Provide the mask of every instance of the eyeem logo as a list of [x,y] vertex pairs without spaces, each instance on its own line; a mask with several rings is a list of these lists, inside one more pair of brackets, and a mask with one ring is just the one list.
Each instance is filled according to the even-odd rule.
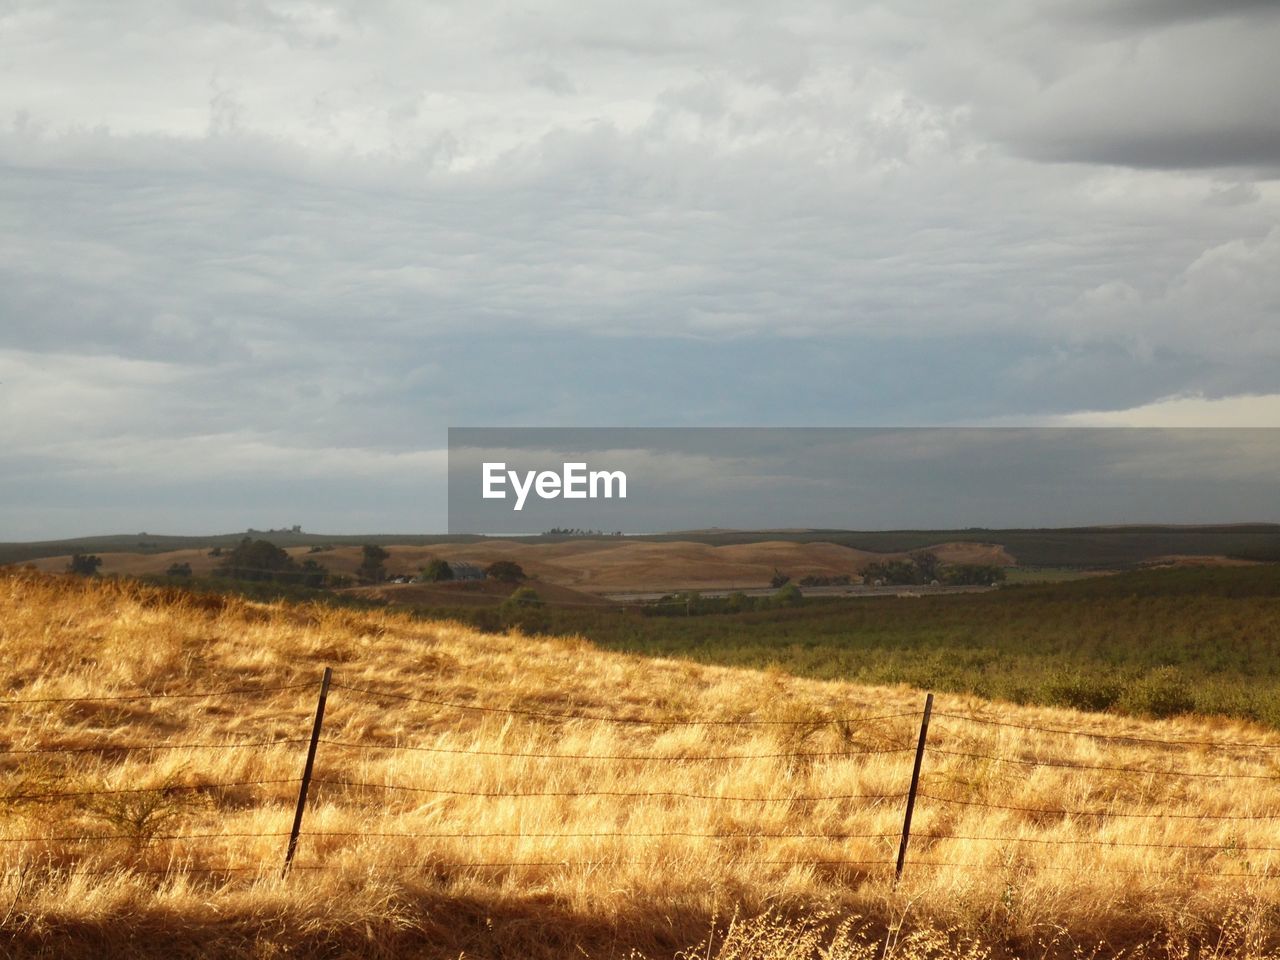
[[482,466],[483,488],[483,499],[507,499],[507,482],[515,493],[514,511],[521,511],[531,490],[541,499],[597,499],[626,498],[626,474],[622,471],[588,471],[586,462],[564,462],[560,473],[548,470],[540,471],[527,471],[522,477],[516,470],[507,470],[506,462],[484,462]]

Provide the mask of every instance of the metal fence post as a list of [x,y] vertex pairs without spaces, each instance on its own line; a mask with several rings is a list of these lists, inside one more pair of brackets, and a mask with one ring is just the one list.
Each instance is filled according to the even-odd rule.
[[918,786],[933,701],[933,693],[927,693],[916,751],[910,788],[908,794],[901,840],[896,865],[894,885],[900,880],[904,866]]
[[315,756],[322,727],[328,692],[332,674],[332,668],[326,666],[323,673],[321,687],[299,792],[296,809],[285,858],[282,877],[287,876],[296,851],[310,783],[312,778]]

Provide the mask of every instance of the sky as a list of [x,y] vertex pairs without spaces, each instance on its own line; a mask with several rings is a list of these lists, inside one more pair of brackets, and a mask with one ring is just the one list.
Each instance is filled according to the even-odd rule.
[[1058,527],[1179,522],[1185,524],[1280,522],[1276,480],[1280,473],[1280,428],[1129,428],[1068,426],[1064,427],[764,428],[453,428],[449,430],[449,533],[495,535],[536,534],[556,529],[657,533],[718,527],[734,529],[940,529]]
[[1280,4],[1255,0],[992,0],[988,3],[720,0],[691,3],[343,3],[0,0],[0,541],[131,531],[203,533],[295,525],[328,533],[444,530],[448,426],[1280,426]]

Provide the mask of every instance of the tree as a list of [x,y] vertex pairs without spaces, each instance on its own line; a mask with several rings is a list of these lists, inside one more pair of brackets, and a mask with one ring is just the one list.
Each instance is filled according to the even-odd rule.
[[268,581],[285,578],[280,575],[296,571],[296,565],[285,550],[266,540],[253,540],[246,535],[234,549],[225,554],[215,569],[216,574],[246,581]]
[[66,570],[71,573],[87,576],[92,576],[96,574],[98,568],[102,563],[101,558],[95,555],[90,555],[74,553]]
[[914,560],[906,560],[894,559],[870,564],[863,571],[863,578],[865,583],[871,584],[877,581],[887,584],[902,585],[918,584],[926,582],[920,568]]
[[779,589],[789,583],[791,579],[789,575],[782,574],[776,567],[770,581],[770,586],[775,589]]
[[454,572],[448,562],[439,558],[432,558],[420,571],[418,579],[423,582],[442,582],[454,580]]
[[379,582],[387,577],[384,564],[390,555],[386,550],[376,544],[367,544],[362,546],[363,558],[357,570],[357,575],[366,582]]
[[518,583],[528,578],[518,563],[508,560],[498,560],[488,565],[485,569],[486,578],[509,583]]
[[169,566],[165,575],[172,577],[192,577],[192,570],[189,562],[178,563],[176,562]]
[[975,585],[992,586],[1005,580],[1006,576],[1004,569],[995,565],[958,565],[946,569],[943,573],[942,579],[944,583],[951,585]]
[[[322,587],[328,576],[328,570],[314,560],[307,560],[300,565],[282,548],[266,540],[255,540],[245,537],[234,549],[224,554],[213,572],[217,575],[246,581],[296,583],[312,587]],[[175,573],[171,566],[169,575],[185,575]]]
[[305,559],[298,568],[300,582],[305,586],[315,588],[322,587],[328,577],[328,571],[326,567],[313,559]]
[[939,579],[940,563],[937,556],[929,551],[919,551],[911,554],[910,558],[917,571],[919,583],[929,583],[935,580]]

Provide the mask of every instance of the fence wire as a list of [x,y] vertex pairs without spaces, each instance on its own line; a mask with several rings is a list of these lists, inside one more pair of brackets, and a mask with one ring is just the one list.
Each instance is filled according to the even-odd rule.
[[[865,811],[897,811],[910,792],[753,793],[749,791],[637,790],[599,788],[543,789],[517,786],[470,789],[458,783],[422,784],[323,773],[309,777],[263,778],[61,790],[24,789],[0,795],[0,811],[25,803],[116,796],[195,793],[291,784],[337,797],[368,791],[423,797],[517,800],[532,798],[613,798],[635,801],[683,800],[703,804],[815,805],[860,804]],[[911,745],[734,753],[584,753],[391,742],[323,736],[318,722],[313,736],[218,741],[103,741],[91,744],[0,745],[0,755],[22,760],[41,755],[98,755],[102,758],[183,750],[231,751],[305,745],[321,751],[322,769],[331,750],[400,752],[520,760],[673,764],[782,760],[840,760],[911,754]],[[934,789],[927,760],[932,757],[1129,776],[1280,782],[1280,771],[1220,773],[955,749],[945,744],[924,747],[924,786],[913,799],[927,804],[1096,821],[1138,819],[1198,822],[1266,822],[1280,820],[1280,812],[1222,813],[1122,809],[1114,802],[1091,809],[1016,803]],[[364,830],[302,829],[301,838],[344,841],[625,840],[887,842],[900,840],[900,832],[842,829],[639,829],[535,831],[478,829],[472,825],[419,829],[401,829],[375,824]],[[397,702],[504,716],[510,719],[626,726],[814,729],[836,725],[847,740],[852,729],[919,716],[916,712],[783,719],[715,716],[658,717],[546,710],[435,698],[334,681],[329,687],[372,703]],[[1280,853],[1280,846],[1254,845],[1236,838],[1224,843],[1039,836],[934,829],[912,833],[910,838],[930,848],[951,842],[1071,848],[1168,850],[1239,856]],[[201,851],[236,840],[276,840],[299,836],[288,831],[184,831],[141,827],[135,832],[97,831],[0,835],[8,849],[101,844],[183,844],[193,858]],[[1259,762],[1273,763],[1279,743],[1172,739],[1068,729],[938,711],[932,716],[962,723],[1140,746],[1256,751]],[[672,860],[641,860],[617,856],[597,859],[480,860],[379,860],[367,867],[377,872],[547,868],[574,869],[631,864],[670,865]],[[220,690],[114,693],[82,697],[0,698],[0,708],[121,701],[160,701],[270,695],[315,686],[308,681],[273,686],[224,688]],[[272,863],[209,865],[181,862],[162,868],[49,862],[48,869],[56,875],[223,875],[274,872]],[[1001,864],[908,858],[907,867],[983,872],[1008,868],[1037,872],[1084,872],[1095,867],[1021,861]],[[1146,877],[1280,879],[1269,861],[1253,871],[1131,869],[1105,866],[1105,872]],[[897,865],[892,859],[733,858],[741,866],[889,868]],[[326,863],[293,863],[291,870],[345,870],[338,849]]]
[[1105,741],[1118,741],[1165,746],[1198,747],[1265,751],[1280,750],[1280,743],[1261,743],[1242,741],[1219,740],[1215,741],[1182,739],[1165,739],[1146,736],[1101,733],[1090,731],[1036,725],[947,712],[936,712],[934,716],[966,722],[973,724],[1009,728],[1032,732],[1066,735]]
[[301,681],[294,683],[266,687],[236,688],[190,692],[142,692],[131,694],[118,694],[82,697],[0,698],[0,707],[40,704],[75,703],[87,703],[117,701],[133,701],[187,699],[209,699],[230,696],[256,696],[315,686],[313,681]]
[[651,754],[576,754],[549,752],[494,751],[472,748],[342,741],[322,737],[318,742],[325,745],[348,748],[507,758],[582,761],[621,761],[657,763],[719,762],[766,759],[787,759],[804,758],[830,759],[908,753],[913,752],[911,747],[839,751],[797,751],[743,754],[665,755]]
[[809,727],[837,724],[857,725],[919,716],[915,711],[868,716],[819,717],[797,720],[743,717],[726,718],[720,717],[651,718],[547,711],[435,699],[347,684],[334,681],[330,687],[375,698],[393,699],[444,708],[558,721],[577,721],[613,724],[669,727],[678,726],[726,726],[737,727],[760,726]]
[[310,782],[314,784],[360,789],[374,789],[413,793],[493,799],[515,799],[539,797],[562,798],[589,798],[606,797],[632,799],[648,799],[671,798],[718,802],[771,803],[802,803],[898,800],[907,797],[906,792],[882,794],[782,795],[758,796],[684,792],[667,790],[651,791],[626,791],[591,789],[562,791],[554,790],[496,790],[484,791],[432,786],[428,787],[399,784],[316,777]]

